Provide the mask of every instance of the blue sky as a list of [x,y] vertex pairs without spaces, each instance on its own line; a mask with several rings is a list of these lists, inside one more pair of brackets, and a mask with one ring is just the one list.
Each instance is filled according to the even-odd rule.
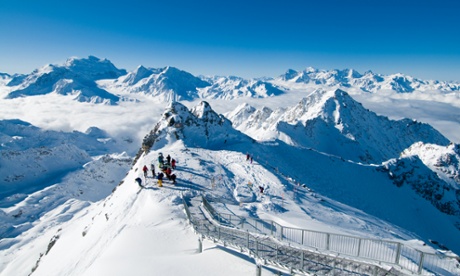
[[70,56],[86,57],[90,55],[111,60],[117,67],[132,70],[141,65],[152,67],[174,66],[197,75],[233,75],[245,77],[277,76],[289,69],[301,70],[310,66],[321,69],[337,69],[354,68],[361,72],[368,70],[384,74],[400,72],[424,79],[455,80],[460,82],[460,1],[454,0],[419,1],[391,0],[380,1],[366,0],[290,0],[276,1],[242,0],[226,1],[180,0],[150,1],[132,0],[128,1],[48,0],[0,0],[0,29],[2,36],[0,47],[0,72],[13,73],[27,73],[48,63],[61,64]]

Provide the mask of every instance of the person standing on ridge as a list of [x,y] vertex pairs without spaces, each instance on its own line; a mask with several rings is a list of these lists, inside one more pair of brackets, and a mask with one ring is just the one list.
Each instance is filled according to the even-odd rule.
[[158,186],[160,187],[164,186],[162,184],[164,174],[163,176],[163,173],[159,172],[161,173],[158,173],[157,177],[158,181]]
[[168,154],[166,158],[166,159],[168,166],[171,162],[171,156]]
[[143,169],[142,169],[144,173],[144,176],[146,179],[147,175],[148,169],[146,165],[144,165]]
[[162,154],[163,153],[159,153],[158,160],[159,166],[160,168],[163,167],[164,163],[164,158]]
[[175,169],[176,167],[176,160],[174,159],[171,160],[171,165],[172,169]]

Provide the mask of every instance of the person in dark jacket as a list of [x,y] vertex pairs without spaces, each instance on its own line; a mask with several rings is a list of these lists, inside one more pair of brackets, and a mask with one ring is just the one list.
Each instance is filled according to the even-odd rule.
[[176,182],[176,176],[177,175],[173,174],[170,176],[170,180],[171,179],[173,184],[177,183]]
[[164,175],[164,174],[160,172],[157,176],[159,188],[160,187],[164,186],[162,184],[162,183]]
[[166,158],[168,166],[170,164],[171,160],[171,156],[168,154]]

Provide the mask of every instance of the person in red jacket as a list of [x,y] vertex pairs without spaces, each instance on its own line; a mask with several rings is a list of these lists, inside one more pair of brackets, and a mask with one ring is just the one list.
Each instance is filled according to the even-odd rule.
[[147,177],[148,168],[145,164],[143,168],[144,176],[145,177]]

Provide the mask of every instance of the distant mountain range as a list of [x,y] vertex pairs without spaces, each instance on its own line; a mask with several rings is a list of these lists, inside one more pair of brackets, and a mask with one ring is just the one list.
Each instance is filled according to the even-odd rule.
[[376,93],[382,90],[387,90],[399,93],[410,93],[416,91],[436,91],[441,93],[460,92],[460,83],[420,80],[403,74],[381,75],[368,71],[362,75],[353,69],[337,70],[320,70],[312,68],[308,68],[302,71],[289,70],[284,74],[276,78],[246,79],[233,76],[217,76],[211,77],[195,76],[185,71],[173,67],[157,68],[148,68],[140,66],[131,72],[116,68],[110,61],[91,56],[83,59],[73,58],[69,59],[64,65],[47,65],[29,74],[11,76],[4,73],[0,75],[0,85],[8,86],[9,92],[6,97],[9,99],[54,93],[71,96],[76,101],[109,104],[116,104],[120,101],[129,100],[130,93],[143,93],[164,101],[204,99],[231,99],[247,97],[256,98],[274,97],[287,92],[293,84],[298,85],[341,88],[345,90],[350,89]]
[[460,90],[460,83],[450,82],[442,82],[434,80],[420,80],[400,73],[388,75],[375,74],[371,70],[361,74],[353,69],[337,70],[320,70],[310,67],[302,71],[296,71],[291,69],[276,79],[276,82],[281,84],[285,82],[292,83],[301,83],[326,86],[330,87],[353,88],[368,92],[377,92],[380,90],[389,90],[401,93],[409,93],[415,91],[434,91],[451,92]]

